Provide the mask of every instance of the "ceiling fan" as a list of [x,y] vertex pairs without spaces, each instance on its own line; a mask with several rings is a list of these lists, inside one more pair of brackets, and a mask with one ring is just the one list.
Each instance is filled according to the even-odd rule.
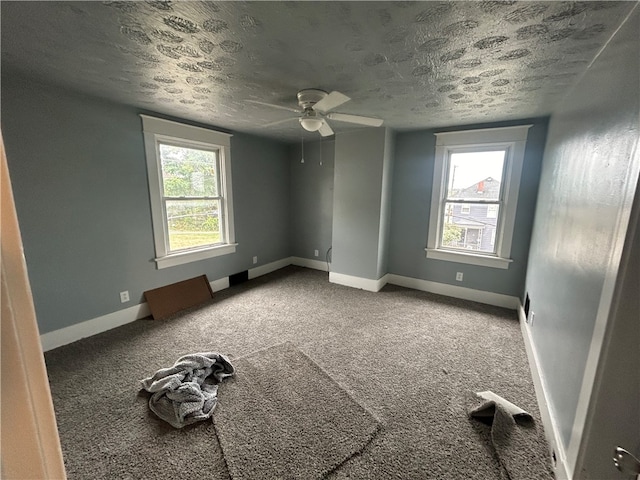
[[302,127],[309,132],[317,131],[324,137],[333,135],[334,133],[327,120],[333,120],[377,127],[383,124],[383,119],[340,113],[330,111],[350,100],[348,96],[336,91],[330,93],[317,89],[303,89],[297,93],[299,109],[252,100],[247,100],[248,102],[297,113],[299,116],[264,124],[265,127],[276,125],[297,119]]

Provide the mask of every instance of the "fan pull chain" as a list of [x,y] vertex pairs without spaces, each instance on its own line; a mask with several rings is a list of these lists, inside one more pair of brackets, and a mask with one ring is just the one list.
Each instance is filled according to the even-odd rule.
[[323,141],[321,137],[320,144],[320,158],[319,165],[322,166],[323,164],[322,149]]
[[304,140],[302,136],[301,138],[301,161],[300,163],[304,164]]

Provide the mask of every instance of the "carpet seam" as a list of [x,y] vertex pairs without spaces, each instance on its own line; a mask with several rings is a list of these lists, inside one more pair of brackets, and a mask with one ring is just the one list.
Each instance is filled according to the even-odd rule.
[[332,473],[337,471],[348,462],[352,459],[362,454],[364,451],[371,443],[383,426],[379,421],[375,428],[368,437],[365,443],[361,447],[343,460],[325,472],[321,474],[321,478],[326,478]]

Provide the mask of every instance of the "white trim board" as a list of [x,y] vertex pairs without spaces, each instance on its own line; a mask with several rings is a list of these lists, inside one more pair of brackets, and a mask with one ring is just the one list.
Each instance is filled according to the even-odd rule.
[[297,266],[309,268],[322,271],[330,271],[327,262],[323,261],[310,259],[299,257],[291,257],[291,264]]
[[373,292],[377,292],[383,288],[387,283],[413,289],[457,298],[507,308],[513,310],[517,310],[520,301],[517,297],[447,284],[392,274],[387,274],[377,280],[358,277],[334,272],[330,272],[329,277],[329,282]]
[[377,280],[370,279],[343,274],[335,272],[329,272],[329,279],[330,283],[333,283],[354,288],[356,288],[372,292],[378,292],[387,282],[386,275]]
[[285,257],[285,258],[266,264],[255,267],[248,270],[248,279],[251,279],[267,274],[285,267],[292,264],[292,260],[291,262],[292,257]]
[[517,297],[458,286],[392,274],[386,274],[386,279],[387,283],[409,288],[452,297],[506,308],[516,310],[520,301]]
[[536,395],[537,402],[540,410],[545,436],[549,445],[550,450],[550,454],[555,453],[556,462],[553,466],[556,480],[567,480],[571,478],[570,470],[567,461],[566,449],[561,439],[557,424],[549,406],[547,393],[544,379],[538,366],[539,365],[538,358],[531,336],[530,328],[527,322],[523,307],[520,303],[517,308],[519,321],[524,342]]
[[132,322],[136,320],[150,315],[150,311],[146,302],[111,313],[40,335],[40,339],[43,351],[45,352],[61,346],[69,344],[76,341]]

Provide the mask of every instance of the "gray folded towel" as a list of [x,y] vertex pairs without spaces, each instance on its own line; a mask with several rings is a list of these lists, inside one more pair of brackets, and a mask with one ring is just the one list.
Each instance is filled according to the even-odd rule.
[[235,370],[226,356],[216,353],[196,353],[180,357],[172,367],[159,370],[151,377],[141,380],[142,387],[152,395],[149,401],[149,407],[156,415],[176,428],[180,428],[193,423],[204,420],[210,417],[216,405],[218,384],[225,378],[234,374]]

